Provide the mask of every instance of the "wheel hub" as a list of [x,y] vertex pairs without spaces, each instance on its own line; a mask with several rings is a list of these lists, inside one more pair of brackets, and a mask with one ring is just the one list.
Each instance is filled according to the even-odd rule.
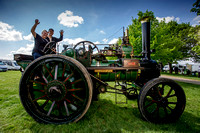
[[50,100],[55,101],[59,101],[63,99],[66,95],[67,92],[66,89],[65,85],[61,82],[57,80],[56,80],[49,82],[49,84],[47,86],[46,93]]
[[159,100],[161,101],[159,102],[162,107],[167,107],[168,105],[168,100],[163,98],[164,99]]

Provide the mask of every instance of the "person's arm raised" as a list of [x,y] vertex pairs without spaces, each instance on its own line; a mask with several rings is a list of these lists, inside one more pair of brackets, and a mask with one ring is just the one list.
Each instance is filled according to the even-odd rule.
[[35,30],[38,24],[40,23],[38,19],[35,19],[35,24],[32,26],[31,31],[31,32],[34,37],[35,38],[36,38],[36,34]]

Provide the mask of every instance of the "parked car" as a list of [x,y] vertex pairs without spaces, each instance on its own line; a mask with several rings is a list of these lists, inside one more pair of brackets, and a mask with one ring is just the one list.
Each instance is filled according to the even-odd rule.
[[163,71],[167,72],[168,70],[169,72],[169,65],[166,65],[163,67]]
[[2,62],[5,63],[7,67],[8,70],[20,70],[20,66],[15,62],[17,61],[5,60]]
[[1,61],[0,62],[0,71],[5,72],[8,70],[6,65]]
[[[163,68],[163,71],[166,72],[170,70],[169,67],[169,65],[165,65]],[[172,64],[172,70],[174,70],[175,64]]]

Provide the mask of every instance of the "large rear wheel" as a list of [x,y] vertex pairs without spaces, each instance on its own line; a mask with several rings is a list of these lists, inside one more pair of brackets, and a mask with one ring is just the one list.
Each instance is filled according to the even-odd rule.
[[26,69],[21,79],[20,84],[20,98],[23,105],[26,110],[36,121],[44,123],[50,123],[59,124],[64,123],[75,122],[82,118],[85,114],[90,106],[92,95],[92,88],[93,86],[91,78],[89,74],[83,65],[74,59],[72,58],[60,55],[47,55],[39,58],[32,62]]

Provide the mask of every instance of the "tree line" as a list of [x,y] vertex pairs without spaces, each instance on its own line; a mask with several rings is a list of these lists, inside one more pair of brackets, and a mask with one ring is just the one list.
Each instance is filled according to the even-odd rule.
[[[192,57],[195,61],[200,61],[200,25],[192,26],[188,23],[182,23],[180,24],[176,21],[172,21],[168,23],[165,22],[165,20],[159,22],[155,17],[153,12],[148,10],[144,13],[140,11],[138,13],[138,18],[132,18],[132,24],[128,26],[129,32],[129,41],[130,43],[133,47],[134,51],[134,55],[141,55],[142,49],[142,35],[141,24],[140,20],[147,17],[152,20],[151,21],[151,28],[150,45],[151,49],[155,49],[155,52],[151,54],[151,59],[155,60],[164,65],[169,64],[169,67],[172,68],[172,63],[175,63],[176,61]],[[120,38],[119,40],[119,44],[121,42]]]

